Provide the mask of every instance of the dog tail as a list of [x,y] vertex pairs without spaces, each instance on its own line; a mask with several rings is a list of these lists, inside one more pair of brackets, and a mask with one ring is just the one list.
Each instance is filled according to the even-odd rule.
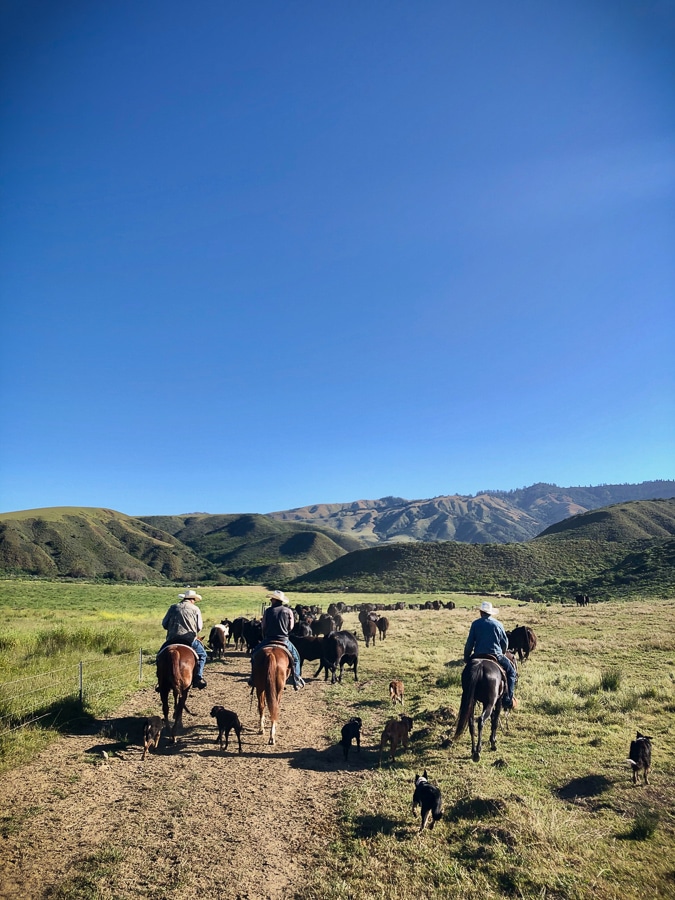
[[633,760],[629,758],[624,761],[628,764],[628,765],[635,769],[636,767],[637,769],[637,763]]

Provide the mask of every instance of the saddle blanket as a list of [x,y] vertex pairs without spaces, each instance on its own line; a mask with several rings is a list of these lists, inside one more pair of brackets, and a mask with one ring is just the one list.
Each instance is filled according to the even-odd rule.
[[197,662],[199,658],[195,650],[189,645],[181,643],[172,643],[161,648],[157,655],[156,659],[158,660],[160,656],[164,653],[164,651],[170,647],[185,647],[190,650],[193,654]]

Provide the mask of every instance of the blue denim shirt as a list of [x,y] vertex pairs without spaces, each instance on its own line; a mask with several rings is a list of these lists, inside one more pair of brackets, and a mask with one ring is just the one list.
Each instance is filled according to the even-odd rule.
[[491,616],[486,617],[482,616],[472,622],[464,651],[464,659],[466,663],[472,655],[481,654],[492,654],[499,659],[508,648],[508,641],[504,627],[500,622]]

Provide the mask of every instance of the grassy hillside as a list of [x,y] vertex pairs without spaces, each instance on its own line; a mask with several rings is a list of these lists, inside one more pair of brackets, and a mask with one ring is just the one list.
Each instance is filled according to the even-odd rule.
[[136,582],[199,581],[217,577],[219,573],[212,565],[170,535],[139,520],[109,509],[62,507],[0,514],[0,570],[3,574],[30,575],[44,577],[98,578]]
[[596,599],[638,594],[644,597],[670,595],[675,589],[675,567],[673,563],[673,536],[675,532],[675,499],[624,504],[574,517],[554,527],[532,542],[513,544],[463,544],[455,542],[404,544],[389,544],[356,552],[295,580],[291,585],[297,590],[338,589],[342,590],[465,591],[508,592],[525,599],[566,599],[579,592],[593,594]]
[[363,545],[359,540],[349,535],[342,535],[329,529],[298,523],[275,521],[265,516],[252,514],[236,515],[217,515],[198,514],[186,516],[164,517],[144,517],[143,521],[168,532],[222,572],[238,580],[270,583],[281,579],[288,580],[324,565]]

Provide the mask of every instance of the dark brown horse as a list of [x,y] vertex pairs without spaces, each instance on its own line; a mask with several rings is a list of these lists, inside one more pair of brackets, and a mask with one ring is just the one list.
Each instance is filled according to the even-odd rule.
[[173,692],[174,704],[174,724],[170,731],[170,743],[175,743],[175,737],[178,729],[182,724],[182,717],[192,683],[194,671],[197,665],[197,656],[190,646],[183,644],[171,644],[161,650],[156,659],[158,681],[165,726],[169,729],[169,694]]
[[[482,735],[484,723],[491,718],[490,749],[496,751],[496,736],[502,704],[502,698],[507,689],[506,674],[495,660],[475,657],[468,662],[462,673],[462,696],[453,743],[460,737],[468,724],[472,742],[472,760],[479,762],[482,748]],[[482,713],[474,720],[474,713],[476,701],[482,703]],[[478,731],[476,740],[476,723]]]
[[259,734],[263,734],[265,726],[265,704],[267,704],[271,723],[270,730],[269,744],[273,746],[276,742],[276,728],[278,719],[282,693],[287,680],[291,672],[291,662],[288,653],[283,646],[271,644],[263,647],[254,654],[252,669],[253,681],[257,696],[259,720]]

